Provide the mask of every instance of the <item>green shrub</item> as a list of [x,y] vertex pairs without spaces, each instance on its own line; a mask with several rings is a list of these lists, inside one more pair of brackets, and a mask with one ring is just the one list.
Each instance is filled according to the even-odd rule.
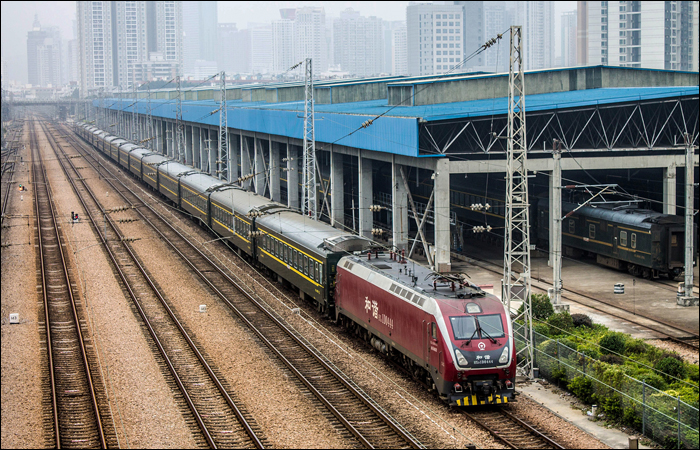
[[622,423],[634,429],[642,430],[642,421],[641,414],[636,411],[634,405],[627,407],[623,408]]
[[568,377],[565,368],[561,367],[553,369],[551,377],[553,382],[554,382],[559,386],[566,386],[568,381]]
[[567,312],[563,312],[561,313],[557,313],[552,315],[548,318],[547,322],[550,327],[550,331],[554,334],[563,334],[572,330],[574,326],[573,321],[571,315]]
[[672,382],[676,378],[680,379],[684,379],[686,375],[686,370],[683,362],[672,356],[667,356],[656,364],[654,368],[662,373],[667,382]]
[[585,403],[590,404],[593,402],[593,389],[592,380],[588,377],[579,375],[570,380],[567,387],[578,399]]
[[648,385],[659,390],[663,390],[667,388],[667,384],[663,377],[655,373],[648,372],[638,375],[636,378],[641,381],[645,382]]
[[600,406],[603,411],[606,415],[608,419],[612,421],[619,422],[622,418],[623,412],[621,398],[617,395],[609,395],[611,396],[599,397],[600,402]]
[[617,355],[613,354],[605,354],[600,357],[600,361],[610,364],[618,365],[622,365],[624,362],[623,358]]
[[573,323],[574,327],[578,328],[581,327],[592,328],[593,324],[592,319],[588,316],[584,314],[573,314],[571,316]]
[[[532,305],[531,307],[533,320],[545,320],[549,318],[554,312],[554,311],[549,298],[546,294],[531,294],[531,301]],[[521,305],[518,311],[518,315],[524,311],[524,305]]]
[[688,379],[693,382],[697,384],[700,380],[700,369],[698,365],[692,364],[687,364],[686,367],[686,371]]
[[624,352],[625,355],[637,354],[641,354],[645,353],[650,345],[645,343],[642,339],[629,339],[625,341]]
[[541,335],[549,337],[550,333],[550,329],[546,323],[535,323],[533,326],[533,332],[535,332],[541,334]]
[[665,390],[664,392],[672,397],[680,397],[680,400],[692,406],[697,408],[698,404],[698,392],[691,387],[680,383],[675,383],[670,386],[670,389]]
[[600,352],[597,346],[588,342],[582,342],[577,345],[577,351],[578,351],[593,359],[600,359]]
[[626,338],[625,334],[618,332],[607,332],[601,339],[599,343],[601,348],[601,353],[608,354],[615,353],[622,354],[624,351]]

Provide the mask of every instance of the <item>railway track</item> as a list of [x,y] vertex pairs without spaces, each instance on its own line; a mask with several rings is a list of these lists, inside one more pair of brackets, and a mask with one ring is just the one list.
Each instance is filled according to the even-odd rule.
[[86,349],[89,344],[87,330],[83,331],[80,319],[76,285],[73,279],[64,250],[63,237],[56,216],[52,194],[39,149],[35,126],[33,122],[30,134],[32,158],[32,174],[37,226],[36,241],[38,245],[38,255],[41,277],[41,284],[48,362],[48,379],[50,391],[51,407],[45,410],[45,423],[51,424],[52,430],[49,445],[57,447],[118,447],[117,442],[103,391],[96,358],[90,358]]
[[463,411],[464,414],[510,448],[525,449],[548,449],[550,448],[559,449],[565,448],[524,421],[502,407],[477,411]]
[[110,211],[104,209],[58,141],[49,140],[66,175],[81,203],[90,221],[95,224],[105,221],[104,231],[98,226],[94,227],[111,260],[163,359],[192,416],[194,422],[201,432],[204,444],[214,448],[221,447],[247,447],[264,448],[264,440],[259,437],[259,428],[246,410],[241,407],[215,372],[170,308],[166,299],[135,255],[128,241],[110,216]]
[[[692,331],[674,325],[662,320],[639,313],[593,297],[582,292],[567,287],[566,291],[573,293],[582,298],[591,301],[583,301],[569,297],[564,294],[562,298],[575,303],[578,303],[606,314],[623,320],[664,335],[666,339],[693,350],[699,350],[698,341],[699,336]],[[688,338],[680,338],[669,334],[662,331],[657,328],[650,328],[650,326],[634,320],[634,316],[638,316],[652,321],[678,331],[682,333],[692,335]],[[485,260],[470,255],[469,262],[485,270],[501,275],[503,268]],[[544,280],[537,278],[532,278],[532,287],[546,293],[550,285]],[[618,309],[621,313],[613,312]],[[600,306],[602,303],[607,309]]]
[[[6,216],[6,211],[9,201],[9,194],[12,189],[12,185],[16,168],[16,161],[18,150],[21,144],[11,144],[10,147],[3,151],[1,157],[1,175],[2,187],[0,197],[2,203],[0,217],[0,227],[4,224],[4,220]],[[18,135],[21,136],[23,128],[17,129],[13,128],[7,142],[12,143],[16,142]]]
[[[385,413],[377,404],[356,385],[339,371],[302,336],[286,324],[282,318],[268,308],[263,300],[250,292],[234,274],[210,260],[198,247],[179,232],[164,218],[139,197],[112,173],[111,177],[120,182],[119,187],[107,180],[129,205],[144,205],[136,210],[142,221],[150,225],[192,269],[202,280],[250,329],[267,348],[292,374],[297,383],[312,394],[326,411],[326,416],[344,430],[343,435],[366,448],[421,448],[420,444],[399,424]],[[103,172],[110,170],[101,164]],[[71,134],[71,140],[77,141]],[[95,164],[101,163],[95,158]]]

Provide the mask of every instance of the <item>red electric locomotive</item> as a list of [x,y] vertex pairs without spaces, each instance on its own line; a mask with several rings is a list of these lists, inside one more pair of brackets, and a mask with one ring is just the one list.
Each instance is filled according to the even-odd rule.
[[370,253],[362,256],[346,256],[339,260],[337,267],[335,309],[336,319],[365,337],[375,348],[404,365],[417,378],[423,379],[450,405],[464,406],[506,403],[513,400],[516,368],[515,351],[511,320],[503,305],[498,299],[456,274],[438,274],[395,253]]

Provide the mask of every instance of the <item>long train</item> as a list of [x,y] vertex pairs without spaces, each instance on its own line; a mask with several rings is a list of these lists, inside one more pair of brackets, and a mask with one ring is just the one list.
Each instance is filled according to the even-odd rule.
[[511,319],[500,301],[463,277],[451,274],[437,274],[393,251],[383,253],[368,239],[339,230],[319,221],[315,221],[285,206],[230,183],[226,183],[87,124],[75,124],[75,130],[80,137],[141,181],[224,238],[240,255],[292,285],[302,297],[314,302],[319,310],[369,342],[381,353],[403,365],[416,378],[423,381],[450,405],[465,406],[506,403],[514,399],[516,359]]

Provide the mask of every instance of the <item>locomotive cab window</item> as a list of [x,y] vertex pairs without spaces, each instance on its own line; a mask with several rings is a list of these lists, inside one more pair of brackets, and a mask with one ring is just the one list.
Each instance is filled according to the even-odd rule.
[[631,247],[634,249],[636,249],[636,233],[631,233]]
[[475,321],[473,316],[457,316],[455,317],[450,317],[450,321],[452,325],[453,331],[454,336],[456,340],[463,340],[470,339],[473,335],[476,329]]
[[505,336],[501,316],[500,314],[495,314],[491,315],[482,315],[477,317],[482,334],[482,338],[490,337],[495,339],[496,338],[500,338]]
[[591,239],[595,239],[595,224],[589,224],[589,238]]
[[627,246],[627,232],[625,231],[620,231],[620,245],[623,246]]

